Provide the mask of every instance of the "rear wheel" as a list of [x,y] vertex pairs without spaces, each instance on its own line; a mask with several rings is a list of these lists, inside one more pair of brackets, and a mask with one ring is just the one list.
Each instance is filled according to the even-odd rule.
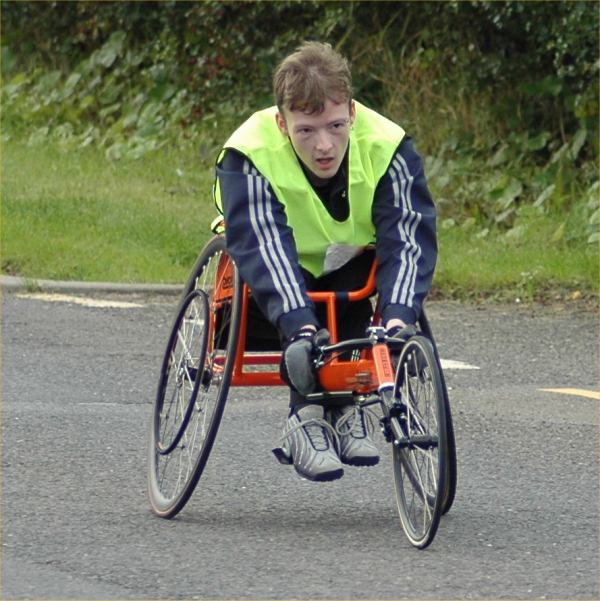
[[443,507],[443,514],[447,513],[452,506],[455,497],[457,485],[457,457],[455,437],[450,403],[443,371],[441,368],[441,362],[430,324],[424,308],[418,321],[422,330],[432,344],[433,349],[439,368],[444,396],[446,415],[446,434],[448,449],[448,459],[446,467],[446,477]]
[[199,256],[185,290],[168,342],[161,370],[150,433],[148,479],[149,496],[152,509],[157,515],[167,518],[174,517],[186,504],[204,470],[221,420],[229,388],[238,340],[242,285],[236,269],[226,252],[224,238],[215,236],[207,245]]
[[401,351],[398,361],[394,394],[394,405],[391,412],[392,430],[394,434],[393,461],[397,503],[401,522],[406,535],[414,546],[424,548],[430,544],[435,536],[444,507],[446,487],[448,453],[445,402],[441,374],[431,343],[427,338],[417,335],[408,340]]

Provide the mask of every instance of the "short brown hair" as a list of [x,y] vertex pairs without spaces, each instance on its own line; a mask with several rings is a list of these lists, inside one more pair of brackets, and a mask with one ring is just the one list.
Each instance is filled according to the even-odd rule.
[[281,112],[283,108],[290,110],[299,110],[309,114],[323,112],[327,98],[339,104],[352,100],[352,85],[350,69],[347,60],[327,43],[313,42],[304,42],[295,52],[285,58],[278,66],[273,77],[273,84],[276,104]]

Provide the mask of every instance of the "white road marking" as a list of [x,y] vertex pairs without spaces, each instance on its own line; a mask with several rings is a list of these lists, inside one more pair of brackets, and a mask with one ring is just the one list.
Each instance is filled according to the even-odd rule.
[[466,363],[461,361],[446,359],[441,359],[442,370],[443,369],[470,370],[479,370],[480,367]]
[[556,393],[561,394],[565,394],[600,400],[600,392],[587,390],[583,389],[569,388],[542,388],[541,391]]
[[62,294],[42,293],[29,293],[25,294],[18,294],[17,297],[22,298],[46,301],[51,302],[65,302],[89,307],[112,308],[139,308],[144,306],[143,304],[123,301],[97,299],[84,297],[74,296]]

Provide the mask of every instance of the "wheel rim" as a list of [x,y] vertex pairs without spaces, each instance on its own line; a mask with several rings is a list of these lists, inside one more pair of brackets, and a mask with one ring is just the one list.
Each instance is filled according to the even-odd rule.
[[[152,457],[152,477],[153,506],[157,512],[167,514],[187,497],[195,485],[194,479],[200,476],[199,463],[206,461],[223,408],[222,385],[229,382],[228,371],[232,358],[228,356],[228,334],[233,311],[232,301],[215,301],[215,289],[219,288],[219,268],[226,256],[222,249],[208,256],[195,281],[195,286],[188,298],[201,299],[205,310],[199,309],[200,300],[192,302],[190,306],[195,307],[197,346],[202,351],[197,354],[191,370],[187,370],[194,378],[194,388],[190,395],[186,413],[180,423],[177,433],[168,446],[164,444],[162,432],[167,426],[162,425],[163,411],[156,415],[154,429],[155,450]],[[174,380],[173,386],[183,392],[187,377]],[[202,340],[197,333],[202,330]],[[192,326],[187,331],[195,331]],[[186,336],[176,336],[177,340]],[[165,392],[169,392],[167,382]]]
[[[405,531],[412,544],[423,547],[430,543],[434,536],[439,520],[444,477],[442,459],[445,447],[445,435],[440,430],[440,391],[438,374],[433,372],[431,361],[420,344],[407,345],[399,364],[395,397],[402,408],[402,416],[397,418],[401,429],[409,443],[405,446],[394,447],[394,471],[399,513]],[[409,444],[415,440],[420,442],[417,444]]]

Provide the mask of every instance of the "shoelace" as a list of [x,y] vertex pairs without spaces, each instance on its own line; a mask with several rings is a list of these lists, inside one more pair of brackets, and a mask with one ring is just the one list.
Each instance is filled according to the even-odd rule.
[[[356,438],[366,438],[368,435],[368,429],[372,429],[375,422],[379,419],[374,410],[369,407],[364,407],[361,409],[356,404],[351,411],[344,413],[336,422],[335,431],[340,436],[350,434],[355,435]],[[343,426],[346,426],[347,430],[342,432]],[[368,426],[365,422],[365,417],[367,418]]]
[[[301,428],[305,428],[306,433],[316,451],[322,451],[327,450],[328,446],[326,431],[331,434],[335,442],[337,448],[339,448],[339,438],[335,428],[325,420],[321,418],[309,418],[298,423],[289,430],[280,438],[282,442],[293,433]],[[318,448],[319,445],[324,448]]]

